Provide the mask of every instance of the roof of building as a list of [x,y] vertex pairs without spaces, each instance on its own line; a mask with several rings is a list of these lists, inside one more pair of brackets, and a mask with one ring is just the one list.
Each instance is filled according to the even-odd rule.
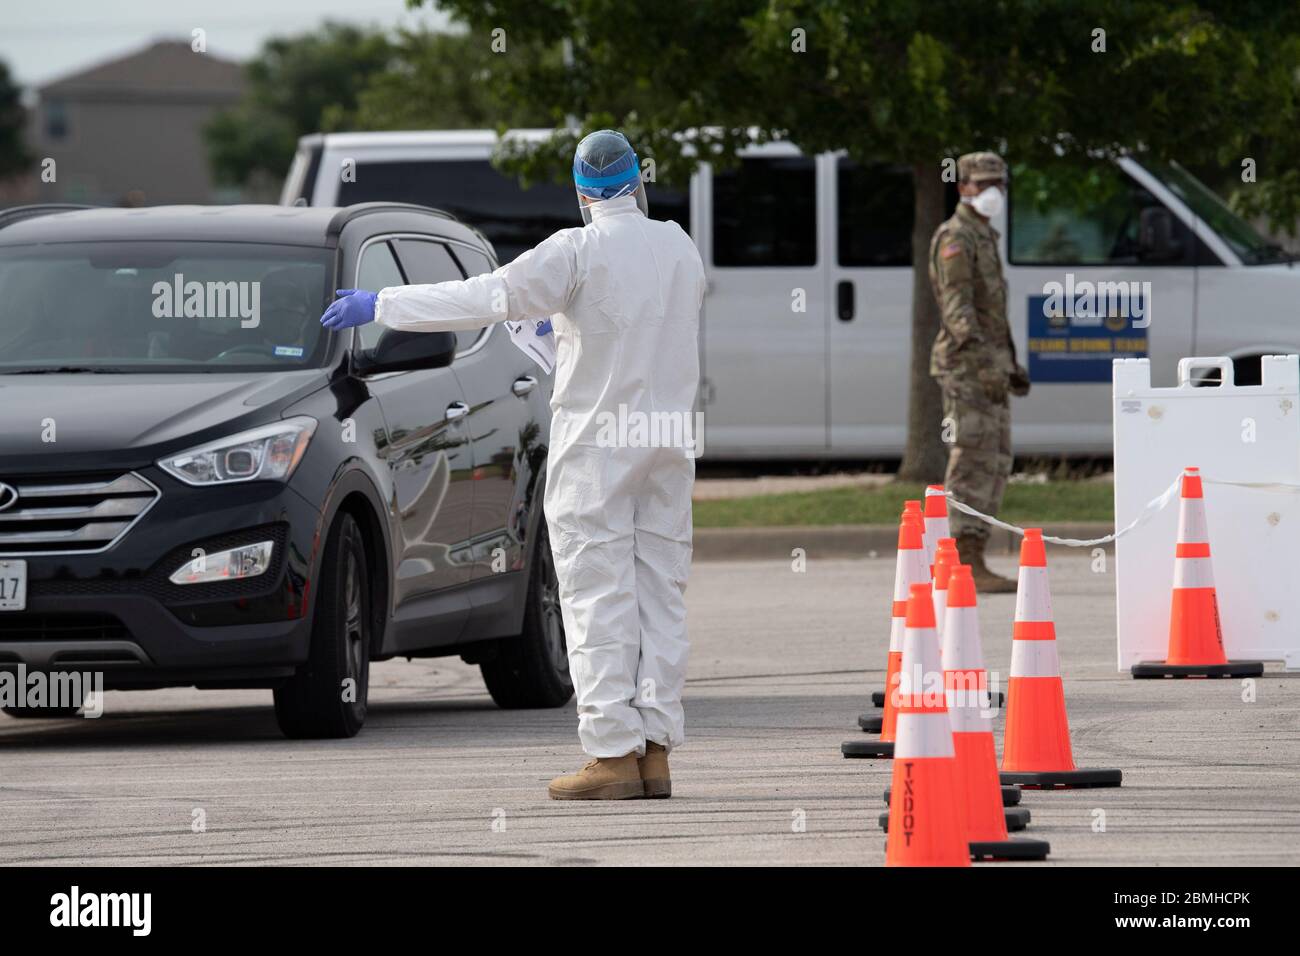
[[206,53],[194,53],[188,40],[161,40],[134,52],[90,67],[43,85],[39,90],[41,96],[89,93],[99,96],[115,94],[164,93],[173,94],[196,93],[237,95],[243,88],[243,68],[241,64]]

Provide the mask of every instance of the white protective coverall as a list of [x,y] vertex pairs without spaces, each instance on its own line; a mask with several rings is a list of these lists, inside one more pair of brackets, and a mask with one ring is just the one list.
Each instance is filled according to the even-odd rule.
[[[583,749],[594,758],[644,753],[647,739],[671,748],[684,741],[683,689],[688,652],[684,597],[691,555],[694,451],[685,447],[647,446],[647,434],[695,435],[692,412],[699,383],[698,324],[705,283],[703,265],[691,238],[675,223],[647,219],[631,195],[591,204],[591,224],[558,232],[496,272],[467,280],[383,289],[377,297],[376,320],[389,328],[419,331],[465,330],[501,321],[551,315],[557,348],[548,466],[544,504],[558,580]],[[619,420],[632,426],[620,435]]]

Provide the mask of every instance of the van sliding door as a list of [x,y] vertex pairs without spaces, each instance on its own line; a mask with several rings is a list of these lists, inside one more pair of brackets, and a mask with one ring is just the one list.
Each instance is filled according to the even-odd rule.
[[819,253],[816,162],[791,148],[767,147],[745,153],[738,168],[701,176],[707,226],[699,230],[709,283],[703,328],[705,380],[703,386],[706,421],[705,454],[710,457],[743,458],[819,457],[826,452],[826,313],[824,256]]
[[906,438],[911,341],[913,181],[910,167],[891,164],[862,165],[840,155],[825,155],[823,172],[833,224],[828,239],[833,249],[827,271],[830,303],[826,320],[830,387],[829,412],[831,454],[838,457],[865,457],[901,454]]

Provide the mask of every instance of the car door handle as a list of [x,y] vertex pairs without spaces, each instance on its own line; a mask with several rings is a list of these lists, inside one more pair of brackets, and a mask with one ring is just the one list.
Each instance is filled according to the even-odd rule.
[[843,280],[837,286],[837,308],[839,320],[845,322],[851,321],[855,314],[855,298],[853,281]]
[[522,397],[531,392],[538,384],[538,380],[532,376],[522,376],[513,382],[512,387],[513,394],[517,396]]
[[463,402],[458,401],[450,404],[447,408],[445,414],[445,420],[449,422],[457,420],[466,416],[469,412],[469,406]]

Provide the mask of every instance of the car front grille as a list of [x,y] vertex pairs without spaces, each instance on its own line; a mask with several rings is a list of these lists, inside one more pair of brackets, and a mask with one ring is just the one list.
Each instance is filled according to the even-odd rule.
[[65,613],[37,614],[18,612],[0,614],[0,645],[6,642],[29,641],[42,641],[125,640],[131,637],[129,631],[117,617],[105,614],[77,614]]
[[91,553],[104,550],[116,543],[159,497],[159,490],[145,479],[133,472],[119,475],[52,476],[0,479],[18,493],[0,513],[0,555],[54,553]]

